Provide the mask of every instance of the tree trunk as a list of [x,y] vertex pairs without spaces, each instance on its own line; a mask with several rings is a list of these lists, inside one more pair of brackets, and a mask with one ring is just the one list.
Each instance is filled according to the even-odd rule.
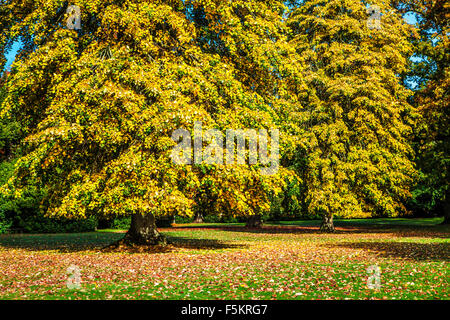
[[444,222],[443,220],[442,224],[446,224],[446,225],[450,224],[450,199],[446,199],[446,202],[445,202],[443,207],[444,211]]
[[167,244],[165,237],[157,231],[155,217],[151,214],[141,215],[143,214],[136,214],[132,216],[130,228],[125,236],[124,240],[132,244],[145,245],[163,245]]
[[333,215],[325,214],[324,213],[322,224],[320,228],[320,231],[324,232],[329,233],[335,232],[335,229],[333,221]]
[[203,216],[203,214],[201,213],[196,213],[194,221],[194,223],[204,223]]
[[263,224],[263,222],[261,218],[261,215],[253,215],[248,218],[246,225],[247,228],[261,228]]

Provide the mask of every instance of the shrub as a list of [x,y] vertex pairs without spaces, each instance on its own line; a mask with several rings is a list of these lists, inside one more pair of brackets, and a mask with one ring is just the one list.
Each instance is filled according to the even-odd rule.
[[123,230],[128,230],[130,226],[131,222],[131,217],[121,217],[114,219],[114,220],[111,226],[112,229]]
[[49,218],[39,215],[35,216],[31,216],[20,220],[19,227],[28,233],[70,233],[91,232],[96,230],[97,224],[97,219],[93,217],[87,219],[79,220],[61,219]]

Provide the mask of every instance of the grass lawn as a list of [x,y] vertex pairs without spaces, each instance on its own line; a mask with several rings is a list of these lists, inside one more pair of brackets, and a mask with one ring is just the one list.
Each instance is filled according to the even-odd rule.
[[[238,224],[190,224],[162,230],[173,243],[165,252],[154,253],[142,252],[106,252],[101,249],[108,244],[123,237],[123,233],[110,230],[81,234],[29,235],[0,235],[0,299],[449,299],[449,287],[450,227],[438,225],[440,219],[372,219],[368,220],[345,220],[336,222],[337,230],[336,234],[320,234],[317,229],[317,221],[288,221],[268,224],[261,230],[249,230]],[[73,264],[81,270],[81,288],[69,290],[66,286],[67,268]],[[381,270],[381,290],[367,288],[367,267],[377,265]]]

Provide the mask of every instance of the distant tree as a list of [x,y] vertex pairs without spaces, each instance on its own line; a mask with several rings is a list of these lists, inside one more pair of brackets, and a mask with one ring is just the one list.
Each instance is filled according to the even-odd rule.
[[408,40],[409,28],[400,15],[385,1],[368,1],[372,5],[379,5],[381,20],[379,29],[367,23],[370,16],[364,1],[334,0],[307,0],[295,2],[288,23],[292,31],[291,43],[302,58],[304,67],[303,77],[307,87],[299,96],[304,108],[293,119],[306,131],[301,141],[302,147],[297,150],[299,155],[297,170],[305,185],[305,201],[311,214],[323,215],[322,231],[334,231],[333,216],[349,217],[394,216],[406,211],[403,203],[411,196],[410,188],[415,176],[413,153],[410,143],[416,110],[406,101],[410,93],[400,82],[400,75],[406,71],[408,59],[413,50]]

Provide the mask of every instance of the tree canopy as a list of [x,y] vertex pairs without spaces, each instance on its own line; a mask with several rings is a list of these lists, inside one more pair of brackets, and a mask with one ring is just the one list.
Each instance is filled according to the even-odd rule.
[[80,31],[65,28],[67,3],[60,1],[7,2],[1,6],[9,15],[3,20],[2,45],[3,51],[14,39],[21,38],[26,44],[8,82],[7,93],[1,113],[13,115],[24,125],[26,150],[24,156],[18,160],[14,176],[7,186],[8,192],[18,195],[31,184],[44,186],[48,191],[48,213],[55,216],[84,217],[91,215],[120,215],[149,214],[159,216],[174,214],[191,215],[195,197],[206,180],[217,197],[216,206],[223,209],[231,208],[234,215],[255,215],[269,208],[269,194],[279,192],[287,171],[282,167],[276,175],[262,176],[255,166],[236,166],[214,165],[176,166],[169,157],[174,143],[170,137],[176,129],[185,128],[192,130],[196,121],[201,121],[205,127],[218,129],[267,128],[276,127],[279,120],[277,109],[282,108],[286,98],[280,80],[290,65],[284,62],[289,56],[281,17],[285,9],[281,2],[246,1],[227,3],[214,1],[77,1],[81,8],[82,26]]
[[[40,207],[48,216],[73,218],[133,216],[132,234],[143,241],[159,238],[154,223],[155,217],[211,213],[219,215],[257,217],[271,210],[276,198],[288,211],[301,209],[311,215],[324,216],[323,231],[333,231],[332,216],[351,217],[397,216],[408,212],[406,205],[418,176],[412,143],[421,113],[428,123],[427,129],[432,133],[421,155],[437,160],[439,171],[448,171],[448,107],[442,105],[448,94],[448,24],[438,10],[441,6],[422,1],[356,1],[344,0],[270,1],[169,0],[21,1],[0,1],[0,66],[4,65],[7,53],[17,40],[23,44],[6,82],[0,109],[2,150],[12,143],[2,133],[14,130],[14,140],[20,140],[21,148],[12,177],[2,188],[2,194],[17,198],[32,188],[46,190]],[[259,133],[257,141],[279,142],[279,161],[273,174],[266,175],[260,170],[268,164],[253,161],[250,149],[244,154],[245,162],[232,165],[226,164],[227,148],[223,143],[227,130],[246,130]],[[180,165],[173,161],[176,130],[187,130],[195,141],[221,161],[208,163],[206,155],[190,149],[191,165]],[[425,12],[421,33],[405,22],[400,8]],[[404,84],[405,75],[412,71],[423,88],[415,96]],[[67,28],[71,4],[80,7],[80,28]],[[415,52],[432,58],[433,63],[412,66],[410,58]],[[438,189],[447,183],[448,175],[433,180]],[[429,29],[436,29],[440,40],[434,41]],[[272,148],[268,157],[278,157],[278,152]],[[245,147],[251,148],[252,140],[248,137]],[[269,139],[260,132],[273,132]],[[195,136],[199,125],[203,133]]]
[[309,210],[319,212],[329,217],[338,214],[344,217],[370,217],[380,215],[393,216],[406,211],[403,204],[410,195],[410,187],[416,174],[412,160],[413,153],[410,143],[416,110],[406,101],[410,93],[400,82],[400,75],[406,71],[412,48],[408,40],[408,26],[401,16],[390,7],[389,3],[375,2],[383,13],[379,28],[369,28],[367,21],[367,7],[360,1],[328,1],[316,0],[305,2],[293,10],[288,21],[293,33],[290,42],[302,57],[302,62],[305,66],[303,77],[309,87],[300,98],[305,107],[295,119],[304,130],[302,141],[305,161],[299,172],[305,181]]

